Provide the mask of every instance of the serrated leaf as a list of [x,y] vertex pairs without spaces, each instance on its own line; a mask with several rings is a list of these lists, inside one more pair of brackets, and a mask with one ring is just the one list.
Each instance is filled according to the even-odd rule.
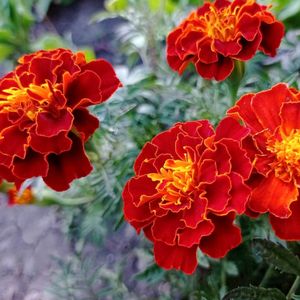
[[271,264],[275,267],[284,272],[297,275],[298,277],[300,274],[300,259],[289,250],[285,248],[281,245],[274,243],[268,240],[260,239],[254,239],[254,247],[267,263]]
[[274,288],[265,289],[267,288],[256,287],[252,286],[254,287],[240,287],[232,290],[227,293],[222,299],[223,300],[286,300],[286,299],[285,295],[279,290]]

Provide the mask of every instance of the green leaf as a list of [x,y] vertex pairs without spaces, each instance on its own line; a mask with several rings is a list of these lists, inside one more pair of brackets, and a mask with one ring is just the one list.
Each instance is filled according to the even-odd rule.
[[69,46],[66,41],[61,38],[60,36],[55,34],[50,33],[48,34],[44,34],[39,38],[32,43],[32,46],[33,50],[41,50],[39,49],[49,50],[57,48],[68,48]]
[[128,0],[107,0],[105,3],[105,7],[107,11],[113,12],[117,12],[124,11],[128,6]]
[[300,1],[292,1],[287,5],[285,6],[279,14],[279,19],[281,20],[285,20],[294,16],[300,12]]
[[223,300],[286,300],[286,299],[285,295],[279,290],[274,288],[265,289],[265,288],[250,286],[252,287],[240,287],[232,290],[227,293],[222,299]]
[[[91,24],[104,21],[104,20],[113,19],[120,17],[120,14],[116,12],[114,13],[106,11],[100,11],[92,16],[89,22]],[[123,17],[126,18],[126,16]]]
[[143,271],[139,273],[134,276],[134,279],[141,280],[142,280],[148,283],[148,284],[152,284],[158,282],[159,282],[164,278],[165,274],[164,270],[159,267],[155,264],[152,264]]
[[87,62],[89,62],[97,58],[96,57],[94,50],[92,49],[94,48],[88,47],[81,47],[77,50],[84,52],[86,59]]
[[6,43],[11,44],[13,42],[14,38],[14,37],[13,33],[9,30],[4,28],[0,28],[0,43]]
[[297,275],[298,277],[300,274],[300,261],[298,257],[294,255],[291,251],[285,248],[281,245],[274,243],[268,240],[260,239],[254,239],[254,246],[257,251],[263,258],[267,263],[271,264],[275,267],[284,272]]
[[148,0],[148,4],[151,11],[155,12],[159,11],[163,11],[162,10],[168,13],[172,13],[175,10],[176,6],[171,0],[164,0],[160,1],[154,0]]
[[14,47],[13,47],[9,45],[4,44],[0,44],[0,61],[5,59],[9,57],[14,51]]

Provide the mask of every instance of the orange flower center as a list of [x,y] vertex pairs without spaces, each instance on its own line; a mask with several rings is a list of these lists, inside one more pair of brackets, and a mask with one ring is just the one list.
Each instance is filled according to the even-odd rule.
[[162,201],[161,205],[168,205],[172,204],[177,205],[182,205],[182,199],[186,199],[189,195],[194,189],[194,165],[192,161],[187,154],[185,160],[177,160],[169,159],[165,161],[164,166],[160,169],[160,173],[152,173],[147,176],[153,181],[157,181],[159,182],[156,188],[158,192],[162,194]]
[[19,205],[24,205],[34,203],[34,198],[31,188],[26,188],[20,195],[16,189],[12,189],[9,191],[10,195],[10,204]]
[[[210,11],[201,16],[200,19],[202,22],[204,27],[203,29],[207,34],[211,38],[220,40],[224,42],[229,41],[234,39],[237,31],[237,23],[239,19],[239,13],[241,6],[236,6],[233,11],[230,5],[219,10],[215,6],[211,5],[210,7]],[[252,0],[248,0],[243,6],[252,4],[256,1]]]
[[271,145],[267,146],[267,150],[268,150],[276,155],[277,161],[271,164],[275,171],[276,176],[284,181],[290,181],[294,177],[300,176],[300,130],[298,129],[293,131],[289,136],[283,136],[282,140],[277,140]]
[[41,85],[30,84],[29,87],[23,88],[12,87],[8,89],[4,89],[2,95],[0,92],[0,111],[5,112],[24,112],[30,120],[34,120],[37,113],[44,110],[44,108],[49,105],[52,94],[48,83],[45,83]]

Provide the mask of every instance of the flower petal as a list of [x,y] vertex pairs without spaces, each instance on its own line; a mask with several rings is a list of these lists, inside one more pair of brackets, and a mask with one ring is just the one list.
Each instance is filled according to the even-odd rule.
[[41,176],[45,176],[47,175],[49,166],[45,156],[39,153],[34,151],[29,148],[27,151],[26,155],[23,159],[16,157],[13,162],[13,166],[12,171],[14,175],[22,179],[24,179]]
[[300,239],[300,201],[298,197],[297,201],[293,202],[290,207],[291,212],[292,212],[290,216],[287,218],[279,218],[273,215],[270,215],[270,222],[275,233],[280,239],[291,241],[299,241]]
[[176,240],[177,232],[182,226],[181,222],[180,221],[180,214],[176,214],[169,212],[168,214],[160,218],[156,218],[153,223],[152,228],[152,234],[155,241],[160,241],[165,243],[166,244],[171,245],[175,245]]
[[195,66],[197,71],[203,78],[208,79],[214,79],[218,81],[221,81],[228,77],[232,72],[234,68],[234,64],[232,59],[227,57],[223,57],[221,56],[217,62],[208,64],[204,63],[203,64],[200,60],[196,62]]
[[60,112],[56,115],[48,112],[40,112],[37,116],[37,121],[36,134],[41,136],[50,137],[58,135],[61,132],[66,131],[64,132],[70,131],[71,128],[73,123],[74,117],[70,111],[66,109],[65,109],[58,111]]
[[72,148],[68,151],[62,153],[58,155],[54,154],[50,154],[47,158],[49,165],[49,170],[47,176],[44,176],[43,179],[48,186],[57,191],[62,191],[66,190],[70,187],[70,183],[75,179],[87,176],[93,169],[90,163],[88,158],[85,153],[82,141],[78,137],[73,134],[68,135],[72,141]]
[[86,142],[89,138],[95,131],[99,126],[99,122],[98,118],[97,118],[91,114],[89,112],[86,108],[79,108],[81,109],[76,109],[73,111],[74,119],[73,125],[80,134],[83,140]]
[[25,131],[21,131],[17,126],[10,126],[12,127],[8,127],[1,132],[2,138],[1,136],[0,143],[0,152],[9,156],[17,156],[21,158],[24,158],[26,153],[26,149],[28,145],[28,135]]
[[81,68],[84,70],[90,70],[96,73],[100,78],[101,82],[100,86],[101,92],[101,102],[103,102],[107,100],[118,88],[122,86],[121,82],[119,81],[113,68],[110,63],[102,59],[98,59],[90,62],[86,64],[86,65]]
[[240,244],[242,239],[241,232],[239,228],[232,224],[235,217],[235,213],[231,213],[224,216],[212,216],[211,219],[215,227],[214,231],[208,237],[203,237],[200,241],[200,249],[205,253],[210,256],[214,258],[221,258],[225,256],[230,250],[236,247]]
[[184,228],[180,234],[178,234],[178,245],[181,246],[190,248],[194,245],[198,245],[202,237],[210,235],[213,230],[214,230],[214,226],[212,222],[209,220],[204,220],[198,224],[196,228]]
[[67,136],[66,132],[61,132],[57,135],[52,137],[40,136],[33,132],[31,132],[30,137],[30,147],[37,152],[44,154],[52,153],[59,154],[66,151],[70,150],[70,149],[72,145],[72,140]]
[[177,246],[170,246],[164,243],[160,242],[154,242],[154,253],[155,259],[158,265],[167,270],[173,269],[177,269],[182,271],[187,274],[192,274],[195,270],[197,266],[197,262],[196,253],[198,247],[196,246],[189,248]]
[[285,182],[270,174],[268,177],[260,181],[259,185],[254,188],[251,195],[249,202],[249,206],[251,210],[262,213],[269,212],[273,214],[278,217],[285,218],[289,217],[291,214],[290,206],[292,202],[296,201],[298,196],[298,191],[297,187],[294,182]]
[[129,183],[128,181],[123,191],[122,195],[124,203],[124,215],[126,220],[130,222],[135,221],[136,221],[134,226],[136,230],[140,230],[142,227],[139,225],[143,222],[152,218],[153,216],[150,211],[149,208],[149,204],[147,203],[138,207],[134,205],[133,196],[130,192],[129,189]]

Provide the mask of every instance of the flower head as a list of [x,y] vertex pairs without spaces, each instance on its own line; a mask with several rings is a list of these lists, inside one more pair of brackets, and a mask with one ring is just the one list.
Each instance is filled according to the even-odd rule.
[[25,189],[22,191],[18,191],[16,187],[15,187],[8,189],[8,205],[11,206],[18,205],[22,205],[33,204],[35,201],[35,199],[31,189],[31,187],[29,187]]
[[229,110],[229,114],[236,117],[244,122],[247,127],[251,130],[251,137],[245,142],[245,146],[253,162],[254,168],[249,183],[252,188],[251,196],[248,205],[251,210],[258,213],[262,213],[269,212],[271,223],[278,237],[288,240],[300,240],[300,201],[299,194],[300,172],[300,92],[281,83],[268,90],[255,94],[248,94],[244,96],[237,102],[236,106]]
[[85,176],[91,171],[92,167],[84,151],[84,144],[87,140],[99,126],[99,120],[88,112],[87,106],[98,104],[108,99],[120,85],[119,81],[111,65],[104,60],[100,59],[87,63],[83,53],[74,53],[65,49],[57,49],[50,51],[41,51],[21,57],[15,70],[8,74],[0,80],[0,177],[18,184],[29,178],[36,176],[41,176],[47,185],[58,191],[66,190],[72,180]]
[[219,125],[215,131],[207,120],[178,123],[170,129],[159,134],[146,144],[137,158],[134,166],[135,176],[128,181],[123,191],[124,209],[125,218],[139,233],[142,229],[145,234],[154,244],[154,253],[156,261],[159,265],[167,269],[175,268],[189,274],[193,273],[197,265],[196,253],[198,246],[204,253],[216,258],[223,257],[231,249],[239,245],[241,239],[240,230],[233,224],[236,214],[244,213],[250,189],[243,183],[249,176],[251,169],[251,162],[246,156],[246,152],[241,149],[241,142],[249,132],[232,118],[226,118]]
[[257,4],[254,0],[233,0],[232,2],[225,0],[217,0],[213,3],[206,3],[193,12],[177,27],[168,35],[167,42],[167,59],[170,67],[181,74],[185,69],[189,63],[194,63],[197,71],[204,78],[209,79],[224,80],[230,75],[234,67],[234,60],[245,61],[251,59],[255,54],[257,50],[262,50],[266,55],[274,56],[284,34],[284,28],[283,24],[275,19],[266,6]]

